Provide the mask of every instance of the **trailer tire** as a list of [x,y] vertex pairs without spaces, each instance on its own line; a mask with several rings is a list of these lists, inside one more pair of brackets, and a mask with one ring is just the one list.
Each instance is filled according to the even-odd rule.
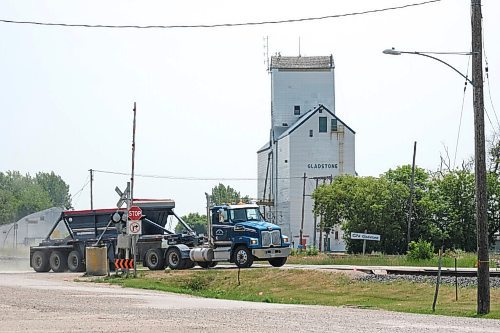
[[83,261],[83,257],[81,253],[76,250],[74,250],[69,253],[67,261],[67,266],[70,272],[81,272],[85,271],[85,265]]
[[254,258],[252,253],[247,247],[242,245],[243,246],[238,246],[234,252],[233,256],[234,262],[239,268],[248,268],[252,266]]
[[63,272],[67,270],[67,262],[68,258],[60,251],[55,251],[51,252],[49,259],[50,267],[54,272]]
[[166,251],[166,262],[169,268],[173,270],[177,270],[184,269],[185,264],[185,260],[183,259],[182,259],[180,250],[176,247],[172,247]]
[[217,262],[213,261],[211,262],[196,262],[200,267],[206,269],[214,267],[217,265]]
[[161,250],[162,249],[154,248],[150,248],[146,253],[144,257],[144,260],[143,265],[149,269],[152,270],[161,270],[165,269],[165,259]]
[[269,259],[269,263],[274,267],[279,267],[283,266],[286,262],[287,261],[287,257],[279,257],[281,258],[277,258]]
[[50,269],[49,259],[47,253],[43,251],[35,251],[32,256],[31,261],[31,265],[36,272],[48,272]]

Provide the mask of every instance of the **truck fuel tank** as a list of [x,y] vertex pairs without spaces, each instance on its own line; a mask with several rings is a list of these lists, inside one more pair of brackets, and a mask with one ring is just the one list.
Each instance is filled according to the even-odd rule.
[[191,260],[195,262],[201,262],[212,261],[214,258],[213,248],[203,248],[199,247],[201,248],[194,248],[190,250],[189,255]]

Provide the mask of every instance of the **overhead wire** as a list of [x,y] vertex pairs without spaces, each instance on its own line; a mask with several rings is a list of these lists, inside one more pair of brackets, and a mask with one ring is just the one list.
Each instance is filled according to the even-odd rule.
[[90,28],[128,29],[176,29],[199,28],[218,28],[229,27],[252,26],[275,24],[293,23],[298,22],[314,21],[353,16],[377,13],[388,11],[396,10],[425,5],[443,1],[441,0],[429,0],[426,1],[397,6],[362,11],[339,14],[328,15],[324,16],[277,20],[234,23],[204,24],[184,25],[113,25],[91,24],[83,24],[61,23],[49,22],[27,21],[23,21],[0,19],[2,23],[50,26],[67,27]]
[[497,120],[497,125],[500,131],[500,122],[495,109],[491,94],[490,84],[489,75],[489,65],[486,50],[484,38],[484,30],[483,28],[482,39],[483,53],[485,61],[485,69],[486,79],[488,90],[488,94],[491,106],[495,116],[496,122]]
[[[134,175],[135,177],[148,178],[162,179],[175,180],[203,181],[255,181],[259,178],[245,177],[205,177],[183,176],[171,176],[165,175],[145,174],[135,173]],[[102,170],[93,169],[94,173],[99,173],[117,175],[126,176],[130,176],[130,174],[125,172],[116,171]],[[303,179],[303,176],[298,176],[294,177],[284,177],[272,178],[275,179],[281,180],[294,179]],[[313,178],[305,177],[308,179],[312,179]]]
[[[462,102],[460,116],[458,131],[457,136],[455,151],[454,156],[453,168],[455,167],[458,147],[461,130],[462,119],[463,115],[464,107],[466,92],[468,81],[466,79],[464,87],[463,92]],[[470,66],[471,56],[469,56],[468,59],[466,75],[466,78],[468,77],[469,70]]]
[[79,197],[83,191],[90,182],[91,181],[90,176],[91,175],[88,175],[84,184],[79,190],[72,195],[71,196],[74,205],[79,198]]
[[[162,179],[177,180],[203,181],[253,181],[258,180],[258,178],[246,177],[204,177],[182,176],[169,176],[165,175],[143,174],[139,174],[138,173],[134,174],[135,177],[150,178]],[[108,174],[120,175],[129,176],[129,173],[123,172],[103,170],[97,170],[93,169],[94,172]],[[278,180],[285,179],[303,179],[303,176],[296,176],[298,177],[277,178],[273,178]]]

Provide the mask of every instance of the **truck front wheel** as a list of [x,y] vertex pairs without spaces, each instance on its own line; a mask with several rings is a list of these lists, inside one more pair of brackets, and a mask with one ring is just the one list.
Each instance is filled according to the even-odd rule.
[[234,261],[237,266],[241,268],[247,268],[252,266],[253,262],[253,256],[250,250],[245,246],[241,246],[237,247],[234,253]]
[[50,255],[49,261],[50,265],[50,268],[55,272],[63,272],[67,270],[67,258],[62,252],[58,251],[52,251]]
[[31,260],[31,264],[33,268],[36,272],[48,272],[50,269],[48,254],[42,251],[35,251],[32,256]]
[[269,263],[274,267],[279,267],[283,266],[286,262],[287,261],[287,257],[280,257],[282,258],[277,258],[269,259]]
[[152,248],[147,251],[145,255],[144,262],[144,266],[145,266],[151,270],[161,270],[165,268],[165,262],[163,254],[161,250],[161,249],[156,248]]

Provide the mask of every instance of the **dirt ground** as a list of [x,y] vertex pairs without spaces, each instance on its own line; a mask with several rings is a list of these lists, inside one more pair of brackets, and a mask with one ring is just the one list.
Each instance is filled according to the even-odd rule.
[[208,299],[168,293],[133,289],[125,289],[121,287],[73,281],[82,274],[72,273],[37,273],[27,270],[15,272],[0,272],[0,332],[176,332],[341,332],[345,333],[358,332],[476,332],[487,333],[500,332],[500,321],[479,319],[406,314],[366,309],[287,305]]

